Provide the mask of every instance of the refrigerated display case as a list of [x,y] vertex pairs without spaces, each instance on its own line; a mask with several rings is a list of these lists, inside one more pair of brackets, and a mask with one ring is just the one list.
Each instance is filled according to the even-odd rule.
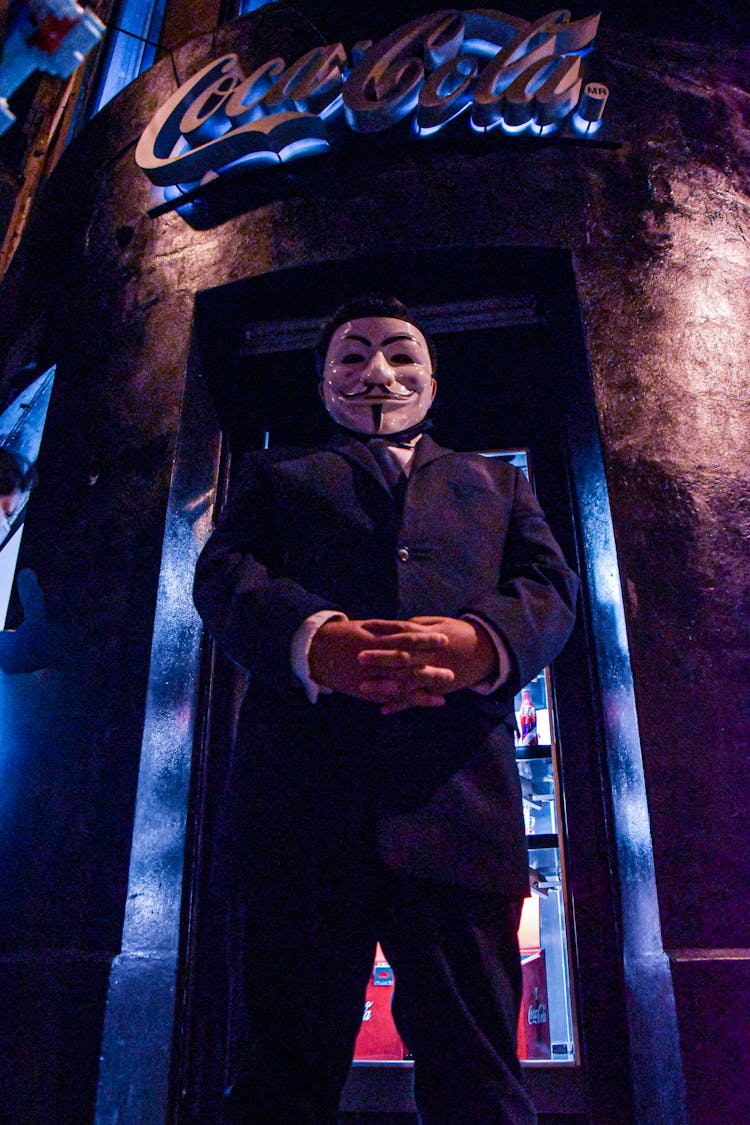
[[[518,1026],[518,1052],[522,1063],[573,1063],[577,1057],[573,999],[571,987],[570,951],[563,840],[560,813],[560,785],[556,744],[552,669],[544,668],[529,684],[524,685],[514,700],[516,723],[516,762],[520,781],[529,860],[530,897],[525,902],[519,931],[523,984],[523,994]],[[410,1066],[408,1050],[398,1035],[390,1014],[390,1002],[395,984],[393,973],[378,945],[363,1012],[363,1020],[354,1055],[354,1066],[382,1063]],[[533,486],[529,453],[526,449],[481,451],[487,457],[500,458],[520,469]]]

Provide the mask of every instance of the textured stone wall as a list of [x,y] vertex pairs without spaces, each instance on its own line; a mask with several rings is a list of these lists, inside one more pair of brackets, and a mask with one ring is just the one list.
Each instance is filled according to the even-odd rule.
[[[745,794],[750,741],[747,563],[750,516],[748,466],[750,338],[748,237],[750,128],[747,55],[602,32],[595,76],[610,85],[609,128],[620,147],[561,146],[474,148],[466,144],[331,160],[330,174],[208,229],[196,231],[174,212],[149,219],[150,186],[133,162],[134,143],[157,107],[188,75],[226,50],[238,50],[248,70],[278,52],[292,59],[319,41],[309,23],[282,4],[256,17],[250,37],[244,20],[180,47],[108,106],[67,151],[46,191],[0,295],[0,356],[6,395],[28,365],[58,363],[57,385],[24,547],[79,657],[83,741],[74,768],[84,772],[86,798],[77,818],[102,843],[87,879],[72,878],[73,941],[115,951],[121,917],[163,522],[197,291],[290,266],[406,247],[488,245],[568,248],[573,253],[611,496],[638,706],[665,947],[672,953],[694,1123],[730,1122],[748,1047],[710,1038],[732,1011],[742,1027],[749,960],[724,951],[750,948],[750,892],[742,874],[750,836]],[[702,1091],[717,1066],[723,1076],[722,1116]]]

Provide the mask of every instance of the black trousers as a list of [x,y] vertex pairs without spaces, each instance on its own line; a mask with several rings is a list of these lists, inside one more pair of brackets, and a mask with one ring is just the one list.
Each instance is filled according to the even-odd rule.
[[395,973],[393,1012],[395,1023],[414,1058],[414,1096],[422,1125],[533,1125],[537,1115],[524,1089],[516,1051],[516,1030],[522,988],[517,936],[521,903],[387,872],[377,866],[364,872],[361,866],[342,883],[340,873],[278,872],[253,877],[244,889],[235,932],[235,1074],[223,1102],[222,1125],[334,1125],[362,1016],[365,992],[378,939]]

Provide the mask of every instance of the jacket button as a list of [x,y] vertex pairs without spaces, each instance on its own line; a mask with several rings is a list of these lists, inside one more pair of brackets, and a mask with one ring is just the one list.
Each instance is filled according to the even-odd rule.
[[401,562],[408,562],[410,557],[409,549],[406,547],[400,547],[397,552],[397,556]]

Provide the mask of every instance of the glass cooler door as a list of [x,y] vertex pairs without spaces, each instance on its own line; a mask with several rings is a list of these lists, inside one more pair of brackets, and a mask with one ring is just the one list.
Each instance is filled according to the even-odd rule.
[[[575,1063],[577,1056],[573,998],[571,988],[568,902],[566,893],[559,776],[555,730],[553,673],[546,667],[515,696],[516,734],[516,761],[520,780],[529,859],[529,881],[531,896],[525,901],[519,932],[523,980],[523,994],[518,1026],[518,1054],[523,1063],[534,1064]],[[395,976],[378,946],[364,1005],[362,1025],[355,1049],[354,1066],[381,1064],[410,1067],[408,1051],[397,1032],[390,1011]],[[483,456],[501,458],[521,469],[533,485],[527,450],[489,451]]]

